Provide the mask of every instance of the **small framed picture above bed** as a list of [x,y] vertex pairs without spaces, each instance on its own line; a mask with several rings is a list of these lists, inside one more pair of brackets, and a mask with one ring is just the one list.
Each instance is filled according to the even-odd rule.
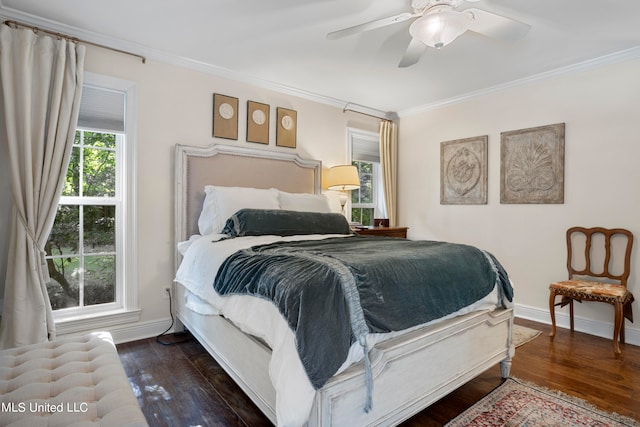
[[269,145],[269,131],[270,109],[269,105],[252,101],[247,101],[247,141],[250,142],[265,144]]
[[213,137],[237,140],[238,138],[238,98],[228,96],[214,93],[213,96]]
[[487,155],[488,135],[480,136],[457,140],[441,142],[441,204],[487,204]]
[[297,120],[297,112],[294,110],[278,107],[277,110],[277,122],[276,145],[283,147],[296,148]]

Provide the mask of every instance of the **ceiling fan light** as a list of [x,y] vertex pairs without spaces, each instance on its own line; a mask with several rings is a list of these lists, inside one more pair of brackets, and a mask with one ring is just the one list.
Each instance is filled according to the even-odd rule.
[[471,14],[453,10],[449,8],[441,8],[427,13],[412,23],[409,30],[411,36],[419,40],[428,46],[439,49],[447,45],[453,41],[467,30],[473,18]]

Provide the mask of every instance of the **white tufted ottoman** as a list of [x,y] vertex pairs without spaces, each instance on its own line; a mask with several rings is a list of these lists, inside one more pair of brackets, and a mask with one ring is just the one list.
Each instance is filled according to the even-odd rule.
[[133,426],[148,426],[132,391],[110,334],[106,332],[98,332],[86,336],[62,339],[56,341],[14,348],[0,351],[0,426],[23,427],[53,426],[68,427],[101,426],[110,427]]

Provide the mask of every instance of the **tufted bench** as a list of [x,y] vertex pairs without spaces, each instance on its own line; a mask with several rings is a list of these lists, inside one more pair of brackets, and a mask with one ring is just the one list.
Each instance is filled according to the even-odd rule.
[[97,332],[86,336],[61,339],[56,341],[20,347],[0,351],[0,426],[22,427],[57,426],[63,427],[116,426],[148,426],[121,364],[111,336],[108,332]]

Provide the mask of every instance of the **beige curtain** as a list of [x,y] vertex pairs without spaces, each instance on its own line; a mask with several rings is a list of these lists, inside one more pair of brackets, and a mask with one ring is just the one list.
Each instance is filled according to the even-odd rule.
[[380,156],[387,213],[389,220],[389,226],[397,226],[397,126],[394,122],[383,120],[380,124]]
[[0,349],[46,341],[55,337],[55,329],[46,284],[48,276],[44,247],[53,224],[70,157],[79,109],[84,71],[84,47],[65,40],[37,34],[28,29],[16,29],[3,25],[0,31],[0,93],[2,97],[1,132],[2,143],[7,144],[9,156],[12,200],[11,232],[5,280],[4,304],[0,324]]

